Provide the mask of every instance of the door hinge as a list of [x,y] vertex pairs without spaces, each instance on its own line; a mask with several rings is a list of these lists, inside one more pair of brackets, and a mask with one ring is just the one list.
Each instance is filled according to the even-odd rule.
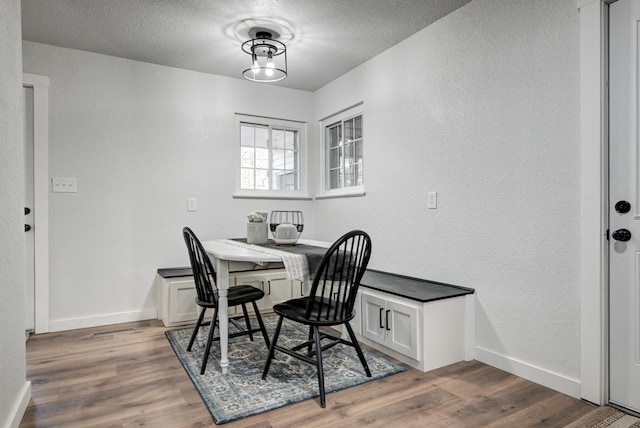
[[606,232],[606,238],[608,242],[610,238],[609,237],[609,229],[607,229]]

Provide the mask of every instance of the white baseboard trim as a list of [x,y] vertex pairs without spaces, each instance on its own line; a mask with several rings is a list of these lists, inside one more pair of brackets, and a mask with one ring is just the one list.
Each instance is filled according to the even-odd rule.
[[579,380],[567,377],[510,357],[476,346],[475,351],[476,360],[515,375],[547,387],[575,398],[580,399],[581,384]]
[[31,398],[31,381],[26,381],[20,393],[15,402],[10,414],[9,414],[4,426],[7,428],[18,428]]
[[87,317],[64,319],[54,320],[50,320],[49,327],[50,332],[62,331],[93,327],[116,324],[153,319],[157,319],[157,308],[145,310],[105,314]]

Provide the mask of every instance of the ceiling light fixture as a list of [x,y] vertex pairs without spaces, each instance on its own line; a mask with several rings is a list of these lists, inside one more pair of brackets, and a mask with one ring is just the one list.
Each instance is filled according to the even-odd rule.
[[251,67],[245,70],[242,75],[245,79],[257,82],[276,82],[287,78],[287,49],[285,44],[277,40],[281,36],[276,32],[270,29],[260,28],[251,28],[249,34],[252,38],[242,44],[242,50],[251,56]]

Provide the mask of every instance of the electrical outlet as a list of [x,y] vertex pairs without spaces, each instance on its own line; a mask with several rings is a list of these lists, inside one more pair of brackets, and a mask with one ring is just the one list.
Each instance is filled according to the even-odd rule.
[[197,210],[197,202],[196,198],[188,198],[188,206],[187,208],[188,212],[196,212]]

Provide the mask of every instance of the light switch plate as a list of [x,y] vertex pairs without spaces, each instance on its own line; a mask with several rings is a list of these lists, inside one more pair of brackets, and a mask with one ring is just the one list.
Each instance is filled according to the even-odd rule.
[[196,198],[188,198],[188,206],[187,208],[188,212],[196,212],[197,210],[197,202]]
[[52,192],[59,193],[77,193],[77,179],[74,177],[52,177]]
[[437,192],[428,192],[428,209],[437,209]]

